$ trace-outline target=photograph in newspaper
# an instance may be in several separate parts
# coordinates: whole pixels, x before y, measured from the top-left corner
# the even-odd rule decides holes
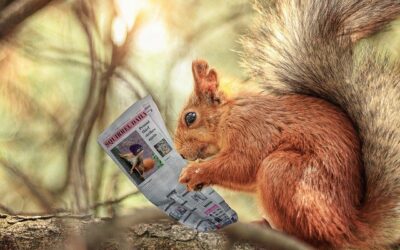
[[[168,153],[172,151],[172,148],[165,139],[162,139],[162,140],[155,144],[155,146],[154,146],[158,153],[163,157],[167,155]]]
[[[133,179],[137,185],[138,185],[158,169],[164,165],[159,159],[156,154],[152,151],[137,131],[133,131],[132,133],[111,150],[111,152],[119,162],[127,171]]]

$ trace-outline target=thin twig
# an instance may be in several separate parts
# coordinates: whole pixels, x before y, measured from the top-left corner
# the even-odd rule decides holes
[[[48,109],[46,105],[43,105],[34,98],[24,90],[21,88],[17,86],[17,84],[10,82],[8,85],[8,90],[17,93],[17,94],[20,98],[28,101],[30,105],[31,109],[38,112],[39,115],[44,116],[54,125],[54,133],[52,137],[57,139],[60,140],[64,140],[67,138],[63,124],[64,123],[60,120],[58,116],[54,114]]]
[[[0,0],[0,10],[4,9],[4,7],[5,7],[13,1],[14,0]]]
[[[10,33],[16,26],[22,22],[27,18],[50,3],[53,0],[15,0],[9,4],[3,9],[0,12],[0,39],[4,37]]]
[[[81,187],[84,194],[85,204],[80,206],[79,190],[75,189],[76,200],[78,204],[78,208],[84,209],[88,209],[88,188],[86,176],[84,170],[84,166],[87,146],[89,138],[93,130],[94,125],[103,112],[105,112],[106,102],[106,98],[112,76],[114,75],[116,68],[122,64],[129,48],[129,45],[137,29],[141,19],[138,17],[132,29],[128,34],[126,41],[122,46],[112,45],[111,61],[104,73],[98,79],[96,70],[97,56],[95,50],[93,38],[89,26],[91,23],[95,23],[93,13],[95,12],[88,10],[92,7],[82,0],[80,8],[74,8],[78,19],[84,30],[88,40],[92,74],[89,92],[84,105],[79,116],[78,125],[75,131],[74,137],[69,149],[68,156],[68,168],[71,172],[72,166],[76,166],[78,171],[78,175],[75,179],[80,178],[82,185],[73,185],[77,188]],[[68,174],[67,180],[71,180],[71,174]]]
[[[45,190],[34,182],[30,177],[24,173],[12,162],[3,158],[0,158],[0,165],[10,173],[21,180],[21,181],[27,188],[27,189],[32,195],[40,206],[47,212],[51,212],[52,210],[52,204],[45,194],[43,194],[47,191]]]
[[[30,48],[26,45],[19,44],[15,45],[21,52],[22,50],[23,55],[28,57],[32,60],[34,60],[49,64],[59,63],[74,67],[85,67],[90,68],[92,64],[90,62],[86,55],[80,51],[72,52],[73,57],[71,57],[71,53],[60,48],[54,47],[47,49],[54,52],[50,54],[54,54],[57,56],[51,56],[47,54],[43,53],[38,49],[34,47]],[[121,80],[124,84],[135,96],[138,99],[144,97],[139,92],[139,91],[127,78],[123,73],[125,71],[133,78],[132,80],[137,82],[141,88],[145,91],[146,94],[150,94],[152,93],[148,86],[150,85],[131,64],[127,64],[115,70],[114,75],[117,78]],[[96,70],[99,71],[107,67],[107,64],[98,58],[96,64]],[[158,105],[159,101],[155,99],[156,104]]]
[[[110,184],[110,188],[107,190],[110,190],[109,194],[111,199],[113,199],[113,197],[116,197],[119,192],[119,184],[120,184],[119,180],[118,180],[121,175],[121,173],[119,170],[115,170],[111,178]],[[116,217],[116,206],[112,205],[109,206],[107,211],[109,216],[113,218]]]
[[[129,89],[133,94],[135,98],[135,99],[139,99],[143,97],[139,92],[139,90],[135,88],[129,80],[121,73],[117,71],[115,73],[115,77],[121,80],[121,81],[127,89]]]
[[[28,57],[32,60],[38,61],[49,64],[59,63],[68,66],[76,67],[81,68],[83,67],[90,68],[92,64],[89,61],[84,55],[76,55],[82,57],[82,58],[71,57],[70,53],[57,48],[53,48],[55,52],[60,53],[58,57],[52,56],[42,53],[40,53],[41,51],[35,48],[27,49],[27,46],[20,45],[18,48],[22,51],[23,55]],[[139,94],[139,92],[131,83],[125,76],[123,73],[124,70],[129,73],[129,77],[130,76],[142,87],[147,95],[151,93],[148,82],[142,77],[136,69],[129,65],[125,65],[114,72],[114,76],[121,80],[130,91],[138,98],[142,98],[143,96]],[[98,59],[96,63],[96,70],[101,71],[102,69],[108,67],[106,63],[101,61]]]
[[[74,187],[76,203],[80,211],[84,211],[88,208],[89,202],[89,190],[87,177],[84,164],[87,144],[94,122],[88,121],[90,114],[94,108],[96,97],[97,99],[96,92],[98,80],[96,66],[97,56],[91,31],[89,26],[91,22],[90,18],[95,18],[87,15],[93,12],[86,10],[90,9],[90,5],[85,3],[84,1],[79,1],[80,6],[74,8],[77,18],[83,29],[87,39],[91,64],[91,75],[88,93],[84,106],[82,108],[79,116],[78,125],[75,130],[73,139],[68,150],[67,165],[67,176],[61,190],[65,190],[71,179],[72,174],[76,174],[74,179],[78,182]],[[83,196],[83,200],[86,204],[81,205],[81,196]],[[74,166],[77,171],[72,171]]]
[[[93,194],[92,200],[94,204],[100,203],[99,202],[99,200],[101,195],[101,191],[103,183],[104,177],[105,168],[104,167],[106,159],[106,156],[104,151],[101,147],[97,147],[97,159],[99,159],[96,163],[96,169],[94,182],[92,190],[92,196]],[[103,113],[99,119],[98,124],[98,126],[101,130],[104,125],[105,121],[105,114]],[[98,210],[96,206],[94,213],[96,215],[98,215],[99,210]],[[91,208],[93,209],[93,205]]]
[[[136,69],[132,64],[128,64],[123,67],[123,69],[124,69],[128,72],[131,77],[132,77],[137,81],[147,94],[151,94],[152,93],[149,87],[149,83],[144,78]],[[158,107],[160,105],[159,100],[154,99]]]
[[[94,217],[90,214],[80,214],[62,213],[58,213],[56,214],[22,214],[14,215],[10,218],[8,220],[9,223],[16,222],[28,221],[43,220],[54,218],[60,218],[65,219],[63,218],[76,219],[90,219]]]
[[[14,215],[15,213],[12,209],[7,207],[4,205],[0,204],[0,211],[2,211],[9,215]]]
[[[138,190],[137,190],[130,193],[124,195],[118,198],[101,202],[99,202],[91,206],[91,209],[95,209],[102,206],[105,206],[117,204],[125,200],[126,199],[131,197],[140,193]]]

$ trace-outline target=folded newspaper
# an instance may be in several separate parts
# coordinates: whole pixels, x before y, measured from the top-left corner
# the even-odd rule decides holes
[[[186,187],[178,182],[181,171],[188,163],[174,150],[172,140],[168,133],[160,113],[151,96],[147,96],[130,107],[98,137],[98,142],[125,174],[150,201],[174,219],[185,225],[200,231],[212,231],[236,222],[238,218],[236,212],[232,210],[219,194],[210,187],[204,188],[200,191],[187,191]]]

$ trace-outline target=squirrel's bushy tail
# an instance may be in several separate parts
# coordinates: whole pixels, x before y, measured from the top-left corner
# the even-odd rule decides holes
[[[357,242],[349,242],[349,244],[359,244],[363,242],[370,246],[380,247],[400,242],[400,62],[389,62],[388,57],[377,52],[372,47],[360,46],[355,50],[353,46],[355,42],[376,32],[400,15],[400,0],[278,0],[269,6],[260,2],[256,3],[256,8],[259,13],[259,19],[255,24],[249,35],[242,39],[244,50],[242,57],[244,66],[250,71],[251,75],[258,79],[266,89],[278,93],[298,93],[311,95],[323,98],[338,105],[348,113],[358,131],[362,144],[362,152],[366,175],[366,193],[358,222],[353,222],[358,226],[354,233]]]

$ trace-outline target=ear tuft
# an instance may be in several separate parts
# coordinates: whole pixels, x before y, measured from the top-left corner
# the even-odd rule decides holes
[[[217,72],[213,69],[211,69],[207,75],[206,78],[206,80],[208,84],[213,86],[213,89],[214,87],[216,92],[217,89],[219,84]]]
[[[204,60],[195,60],[192,64],[192,68],[194,80],[195,88],[195,94],[201,98],[205,97],[212,102],[219,100],[218,95],[218,86],[219,84],[218,75],[215,69],[208,70],[209,67],[207,62]]]
[[[199,59],[198,60],[194,60],[192,63],[192,69],[195,82],[202,81],[202,79],[206,78],[208,69],[208,64],[205,60]]]

